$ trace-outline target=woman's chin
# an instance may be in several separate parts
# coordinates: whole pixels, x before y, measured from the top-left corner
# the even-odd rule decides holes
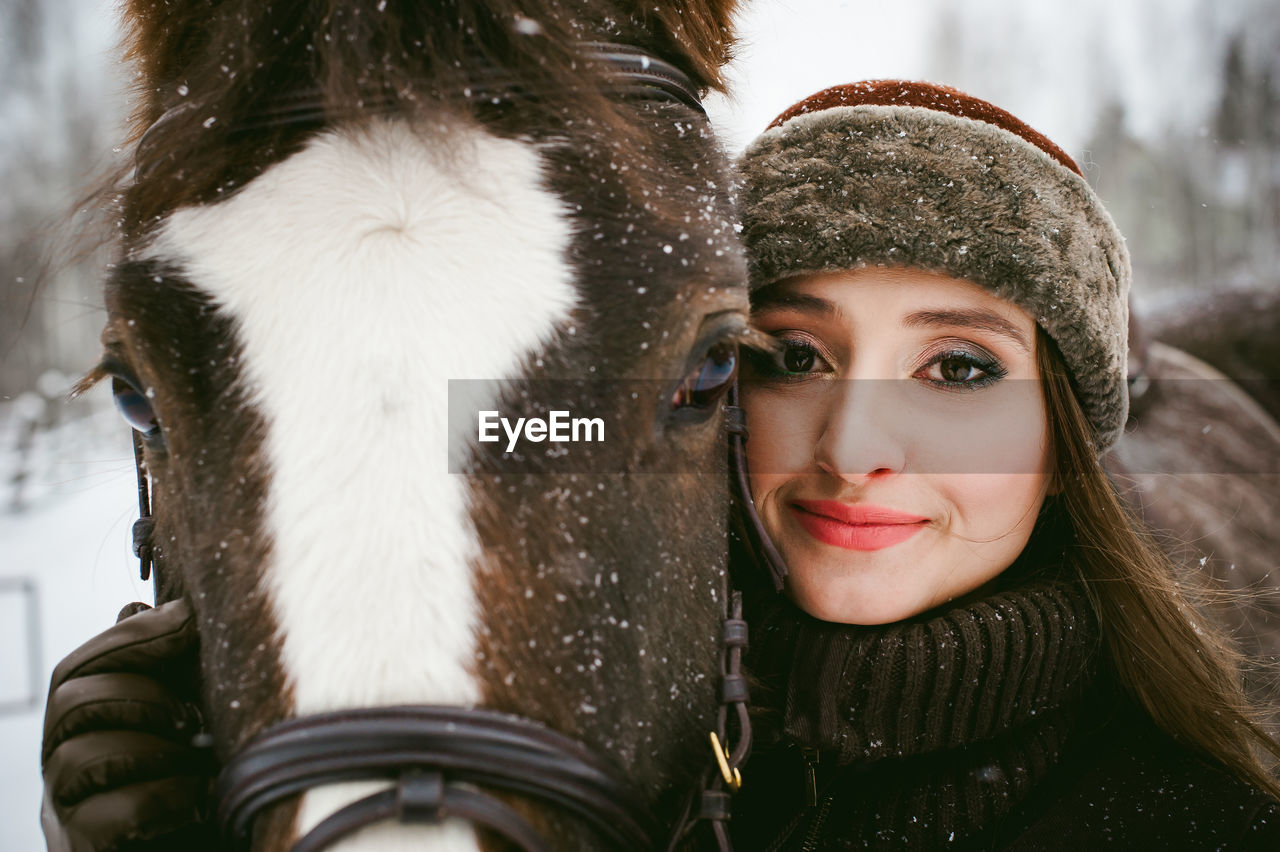
[[[838,590],[824,589],[820,584],[811,589],[789,583],[787,589],[788,594],[794,603],[807,614],[822,621],[863,626],[877,626],[902,621],[929,609],[933,605],[927,596],[916,597],[900,593],[886,595],[882,589],[862,590],[858,589]]]

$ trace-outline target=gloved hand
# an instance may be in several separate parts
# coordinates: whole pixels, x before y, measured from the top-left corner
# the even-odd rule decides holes
[[[152,609],[137,603],[124,608],[117,624],[77,648],[54,669],[46,709],[42,755],[45,789],[41,821],[50,852],[101,852],[105,850],[183,849],[187,852],[217,848],[217,831],[209,820],[209,793],[217,768],[202,728],[198,704],[198,636],[193,611],[180,599]]]

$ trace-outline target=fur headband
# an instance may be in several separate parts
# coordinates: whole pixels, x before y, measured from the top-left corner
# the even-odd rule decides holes
[[[915,267],[973,281],[1029,312],[1060,348],[1100,452],[1115,442],[1124,427],[1128,405],[1126,370],[1129,261],[1124,239],[1073,161],[1051,142],[1003,110],[952,89],[920,83],[878,81],[826,89],[785,111],[742,155],[743,220],[753,291],[786,277],[805,273],[875,266]]]

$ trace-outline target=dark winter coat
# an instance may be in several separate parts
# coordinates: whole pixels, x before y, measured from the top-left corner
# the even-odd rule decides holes
[[[755,667],[764,684],[766,710],[758,721],[762,744],[747,766],[731,825],[738,850],[935,849],[1083,850],[1109,845],[1118,848],[1280,850],[1280,803],[1167,737],[1113,688],[1100,660],[1098,630],[1084,591],[1072,583],[1042,577],[940,614],[882,627],[834,625],[809,618],[781,599],[769,605],[755,630]]]

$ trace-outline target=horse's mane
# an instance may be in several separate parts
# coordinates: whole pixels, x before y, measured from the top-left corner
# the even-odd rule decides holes
[[[160,0],[131,0],[127,8],[126,54],[138,70],[136,107],[131,122],[133,140],[148,134],[136,161],[138,179],[125,185],[123,196],[125,230],[135,236],[173,208],[215,200],[297,149],[308,133],[298,125],[247,127],[246,122],[271,111],[282,97],[300,97],[334,118],[377,104],[380,110],[430,116],[484,111],[485,123],[500,133],[558,132],[573,124],[615,139],[628,139],[628,118],[603,91],[603,69],[583,60],[578,48],[583,42],[616,41],[645,49],[680,67],[703,90],[724,90],[721,68],[731,46],[729,28],[734,0],[672,0],[635,4],[596,0],[450,0],[430,4],[415,0],[316,0],[300,3],[264,3],[254,0],[183,4]],[[503,127],[502,110],[468,97],[479,75],[487,75],[520,91],[519,126]]]

